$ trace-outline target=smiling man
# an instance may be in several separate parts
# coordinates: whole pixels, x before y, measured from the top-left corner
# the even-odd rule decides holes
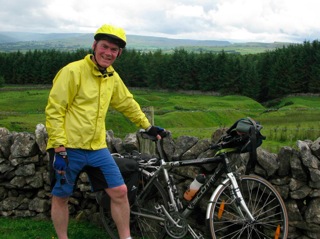
[[[94,191],[105,190],[111,198],[111,212],[121,239],[131,238],[129,225],[130,215],[127,193],[127,189],[120,172],[106,145],[106,133],[105,120],[109,105],[121,112],[133,122],[136,126],[147,130],[150,135],[161,138],[160,134],[164,130],[160,127],[152,126],[112,65],[115,60],[120,56],[126,44],[126,36],[123,29],[109,25],[104,25],[95,32],[92,48],[94,54],[89,54],[83,59],[69,64],[61,69],[54,78],[52,88],[50,92],[46,109],[46,125],[49,137],[47,148],[49,152],[52,169],[52,201],[51,214],[54,226],[59,239],[64,239],[68,238],[67,234],[69,217],[68,200],[73,191],[79,173],[86,167],[92,187]]]

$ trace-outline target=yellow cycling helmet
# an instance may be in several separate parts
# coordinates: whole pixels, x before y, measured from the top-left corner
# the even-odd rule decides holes
[[[103,40],[107,40],[112,42],[116,44],[121,48],[124,48],[126,45],[126,36],[125,31],[121,28],[116,27],[111,25],[103,24],[95,33],[94,38],[96,41]]]

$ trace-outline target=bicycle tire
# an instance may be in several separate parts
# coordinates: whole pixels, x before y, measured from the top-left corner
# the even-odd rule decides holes
[[[239,239],[258,238],[269,238],[286,239],[288,235],[288,214],[284,203],[279,193],[269,182],[262,178],[255,175],[244,175],[239,177],[238,182],[240,190],[249,210],[255,219],[255,222],[250,222],[246,216],[244,211],[239,212],[236,208],[237,202],[232,198],[231,191],[232,191],[230,179],[226,184],[221,186],[217,191],[213,199],[212,205],[209,216],[209,229],[213,239],[237,238]]]
[[[131,207],[131,211],[133,210],[139,212],[145,212],[151,215],[157,215],[158,213],[155,208],[156,203],[164,205],[165,208],[168,209],[168,204],[167,195],[160,183],[155,179],[148,188],[148,190],[144,192],[144,194],[139,196],[143,186],[139,184],[139,189],[137,197],[138,198]],[[131,231],[131,236],[135,238],[146,238],[150,239],[155,238],[160,239],[165,237],[166,233],[164,223],[148,218],[141,216],[131,215],[130,227]],[[109,236],[113,239],[118,239],[119,237],[116,226],[112,218],[110,209],[100,206],[100,215],[102,222],[104,228]],[[147,181],[142,177],[143,185]]]
[[[168,202],[168,198],[167,194],[161,185],[161,184],[156,178],[148,188],[143,194],[137,196],[137,199],[133,205],[131,209],[139,213],[144,213],[149,215],[159,216],[159,208],[158,210],[154,207],[157,205],[163,205],[167,211],[169,207]],[[164,221],[160,221],[149,217],[134,215],[132,219],[133,219],[134,223],[132,227],[132,231],[133,237],[149,239],[160,239],[165,238],[166,234],[165,223]],[[164,215],[161,215],[162,218],[165,218]]]

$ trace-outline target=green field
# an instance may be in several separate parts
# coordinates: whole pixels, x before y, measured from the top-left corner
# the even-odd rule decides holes
[[[10,218],[0,217],[0,239],[57,239],[57,237],[51,220],[47,220],[30,218]],[[71,219],[69,225],[68,235],[70,239],[88,239],[109,238],[106,233],[103,229],[87,221],[78,221],[74,219]]]
[[[314,140],[320,137],[320,117],[319,96],[305,96],[287,97],[278,101],[268,108],[249,98],[242,96],[216,96],[207,94],[193,93],[164,92],[147,90],[132,90],[132,92],[143,109],[151,106],[154,110],[154,118],[155,124],[163,127],[171,131],[174,138],[184,135],[193,136],[200,138],[210,138],[213,132],[220,127],[229,127],[238,119],[244,117],[249,116],[259,121],[264,127],[262,133],[267,136],[267,140],[264,142],[263,147],[273,152],[277,152],[278,149],[283,146],[290,146],[294,147],[298,139],[302,140],[307,139]],[[39,123],[45,124],[45,118],[44,111],[49,93],[49,89],[18,89],[14,88],[4,88],[0,93],[0,126],[8,129],[12,131],[23,132],[21,131],[34,132],[36,125]],[[106,124],[108,129],[112,129],[117,137],[124,138],[126,134],[134,132],[138,129],[131,122],[119,113],[111,109],[108,115]]]

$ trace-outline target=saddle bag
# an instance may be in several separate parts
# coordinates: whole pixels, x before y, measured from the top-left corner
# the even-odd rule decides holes
[[[254,168],[257,158],[257,154],[256,150],[262,143],[266,138],[266,137],[261,134],[262,125],[249,117],[243,118],[238,120],[227,130],[225,135],[222,136],[218,143],[223,148],[231,148],[236,149],[232,152],[243,153],[249,152],[250,156],[249,163],[248,161],[246,175]]]
[[[135,200],[138,188],[140,171],[139,170],[139,165],[137,160],[136,157],[129,154],[127,155],[114,154],[113,157],[118,166],[126,184],[128,192],[128,199],[130,204],[132,204]],[[98,202],[100,206],[102,206],[106,208],[110,208],[110,197],[103,191],[98,191],[96,197]]]

